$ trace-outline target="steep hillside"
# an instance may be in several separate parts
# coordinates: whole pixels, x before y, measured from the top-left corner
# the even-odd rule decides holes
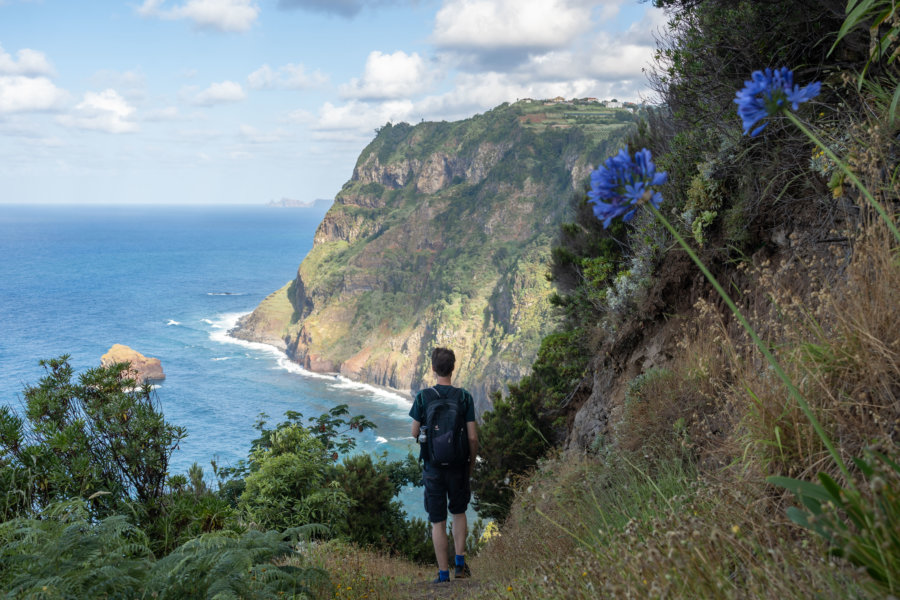
[[[293,360],[314,371],[331,372],[406,392],[419,388],[429,375],[428,352],[438,344],[454,348],[458,357],[456,382],[473,390],[480,410],[486,408],[488,392],[527,374],[542,337],[555,326],[549,303],[551,288],[546,276],[550,245],[562,222],[569,218],[568,199],[581,188],[588,171],[621,142],[633,119],[630,110],[607,110],[594,103],[545,105],[537,102],[518,102],[460,122],[385,125],[361,154],[352,174],[318,228],[313,249],[300,265],[296,279],[268,298],[240,324],[234,335],[282,346]]]

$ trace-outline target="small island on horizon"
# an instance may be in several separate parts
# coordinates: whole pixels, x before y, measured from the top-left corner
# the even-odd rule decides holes
[[[324,207],[331,204],[333,200],[320,198],[310,201],[304,201],[288,198],[282,198],[279,200],[272,200],[267,203],[266,206],[286,207],[303,208],[307,208]]]

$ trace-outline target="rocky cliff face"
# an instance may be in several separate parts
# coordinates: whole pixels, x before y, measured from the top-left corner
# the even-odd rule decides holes
[[[545,276],[549,248],[565,215],[574,188],[582,186],[583,174],[618,142],[627,125],[599,129],[576,123],[535,126],[524,118],[520,105],[505,106],[461,122],[386,125],[359,157],[351,179],[343,187],[316,232],[313,249],[300,266],[295,280],[269,297],[240,324],[234,335],[284,346],[290,357],[310,370],[328,372],[410,393],[430,383],[430,350],[438,345],[453,348],[457,355],[456,383],[473,391],[480,412],[489,406],[489,393],[527,374],[543,335],[550,330],[555,320],[548,300],[552,290]]]

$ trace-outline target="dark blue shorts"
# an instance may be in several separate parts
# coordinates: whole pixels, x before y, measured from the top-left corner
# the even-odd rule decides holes
[[[425,508],[428,513],[430,522],[435,523],[446,521],[448,509],[451,514],[458,514],[465,513],[470,499],[470,485],[467,465],[460,468],[445,468],[431,467],[426,461],[424,470]]]

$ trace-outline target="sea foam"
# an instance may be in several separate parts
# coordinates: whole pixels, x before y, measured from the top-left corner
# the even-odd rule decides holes
[[[329,382],[330,386],[337,389],[350,390],[369,393],[371,399],[382,404],[390,405],[403,410],[408,410],[412,403],[409,399],[397,393],[369,384],[354,381],[346,377],[337,374],[315,373],[290,360],[282,350],[268,344],[238,339],[229,335],[229,331],[235,328],[239,319],[249,313],[227,313],[218,316],[215,320],[203,319],[213,327],[209,338],[219,343],[228,344],[233,344],[261,352],[275,359],[278,368],[308,378],[323,380]]]

